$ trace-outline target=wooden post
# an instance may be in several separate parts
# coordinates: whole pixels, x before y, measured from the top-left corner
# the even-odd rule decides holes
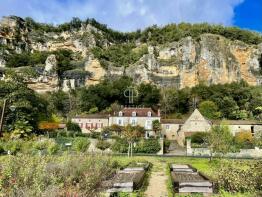
[[[2,137],[2,131],[4,119],[4,115],[6,106],[7,99],[4,99],[4,101],[1,115],[0,124],[0,137]]]

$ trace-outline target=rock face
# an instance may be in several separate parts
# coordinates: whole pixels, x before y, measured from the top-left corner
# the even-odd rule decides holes
[[[103,79],[103,78],[106,74],[106,70],[101,66],[100,62],[96,59],[90,58],[85,64],[85,71],[87,71],[91,73],[91,77],[87,79],[85,83],[87,87],[88,86],[90,85],[94,85],[98,83],[99,83],[99,81]]]
[[[258,85],[262,84],[262,78],[260,73],[262,68],[260,59],[262,55],[261,45],[257,46],[248,45],[239,41],[231,41],[221,36],[210,34],[203,34],[199,40],[195,40],[190,37],[187,37],[177,42],[167,44],[169,45],[154,50],[158,50],[158,56],[154,55],[152,47],[149,47],[149,54],[145,55],[134,65],[132,65],[126,69],[126,74],[136,79],[135,81],[139,82],[143,81],[148,82],[152,82],[160,86],[171,86],[179,88],[192,87],[202,82],[208,84],[228,83],[236,81],[244,80],[251,85]]]
[[[178,41],[155,46],[148,46],[148,52],[136,62],[126,67],[113,67],[114,64],[109,62],[107,70],[103,68],[98,59],[95,59],[91,49],[98,46],[106,50],[114,41],[110,40],[103,31],[89,24],[82,24],[81,28],[62,32],[47,32],[35,31],[27,25],[27,22],[21,18],[15,16],[5,17],[0,21],[0,68],[5,66],[7,58],[4,58],[10,54],[26,52],[46,51],[51,52],[62,49],[68,49],[72,51],[75,58],[74,61],[83,61],[81,69],[92,73],[92,76],[87,78],[67,78],[63,81],[59,81],[56,71],[57,63],[55,55],[51,55],[47,58],[43,72],[39,78],[28,85],[39,92],[56,90],[60,88],[66,90],[72,87],[77,87],[80,83],[87,86],[97,83],[106,76],[118,76],[127,75],[133,78],[135,82],[139,83],[144,82],[148,83],[151,82],[161,87],[165,87],[169,86],[179,88],[192,87],[200,83],[210,84],[227,83],[244,80],[251,85],[258,85],[262,84],[262,44],[258,45],[249,45],[239,41],[233,41],[221,36],[212,34],[203,34],[199,37],[195,39],[188,37],[183,38]],[[147,43],[141,43],[139,39],[135,42],[138,49],[142,45],[147,46]]]
[[[45,62],[45,68],[44,70],[45,74],[49,75],[58,74],[56,73],[57,63],[56,57],[55,55],[52,55],[48,56]]]
[[[39,93],[51,92],[55,91],[59,89],[59,80],[58,75],[56,70],[57,66],[57,62],[56,57],[55,55],[51,55],[49,56],[48,56],[45,62],[45,66],[43,71],[38,79],[32,80],[32,81],[28,83],[29,88],[33,89],[34,90]]]

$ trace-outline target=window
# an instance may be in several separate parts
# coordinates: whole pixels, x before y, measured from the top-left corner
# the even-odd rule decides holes
[[[119,113],[119,116],[123,116],[123,112],[121,110]]]
[[[152,115],[153,114],[149,111],[147,114],[148,117],[151,117]]]
[[[123,120],[119,118],[118,120],[117,118],[117,124],[121,126],[123,126]]]
[[[251,131],[253,137],[255,134],[254,130],[254,126],[251,126]]]
[[[132,112],[132,116],[135,117],[136,116],[136,112],[134,112],[136,111]]]
[[[151,120],[147,120],[146,123],[145,128],[148,129],[152,129],[152,121]]]
[[[166,125],[166,129],[169,130],[170,129],[170,125]]]
[[[136,126],[136,121],[133,119],[131,122],[132,127],[133,126]]]
[[[137,125],[137,121],[136,118],[132,118],[130,119],[130,123],[132,126],[136,126]]]

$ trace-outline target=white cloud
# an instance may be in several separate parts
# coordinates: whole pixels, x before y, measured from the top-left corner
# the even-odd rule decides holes
[[[68,21],[74,16],[82,18],[95,18],[100,21],[107,24],[112,27],[119,30],[128,31],[146,27],[153,24],[163,25],[169,23],[190,22],[194,23],[199,22],[205,22],[228,25],[232,25],[234,16],[234,8],[245,0],[43,0],[0,0],[0,16],[11,15],[16,15],[24,17],[29,16],[40,22],[57,23]]]

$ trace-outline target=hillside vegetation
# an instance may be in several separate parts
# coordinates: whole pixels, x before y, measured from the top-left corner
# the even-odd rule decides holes
[[[32,18],[26,18],[26,25],[34,30],[42,32],[55,32],[72,31],[81,28],[82,24],[89,24],[93,26],[102,31],[105,38],[112,42],[130,42],[139,39],[143,42],[147,42],[148,41],[157,44],[162,44],[168,42],[177,41],[184,37],[191,36],[194,38],[198,38],[201,34],[208,33],[220,35],[232,40],[239,40],[244,42],[248,44],[257,44],[262,42],[262,38],[261,34],[247,30],[244,30],[237,27],[225,27],[221,25],[211,25],[207,23],[197,24],[184,23],[176,24],[170,24],[163,27],[158,27],[156,24],[143,30],[139,30],[132,32],[128,32],[128,33],[116,31],[108,27],[104,24],[99,23],[94,19],[87,19],[83,21],[78,18],[73,18],[70,22],[55,26],[48,24],[39,23],[35,22]]]

